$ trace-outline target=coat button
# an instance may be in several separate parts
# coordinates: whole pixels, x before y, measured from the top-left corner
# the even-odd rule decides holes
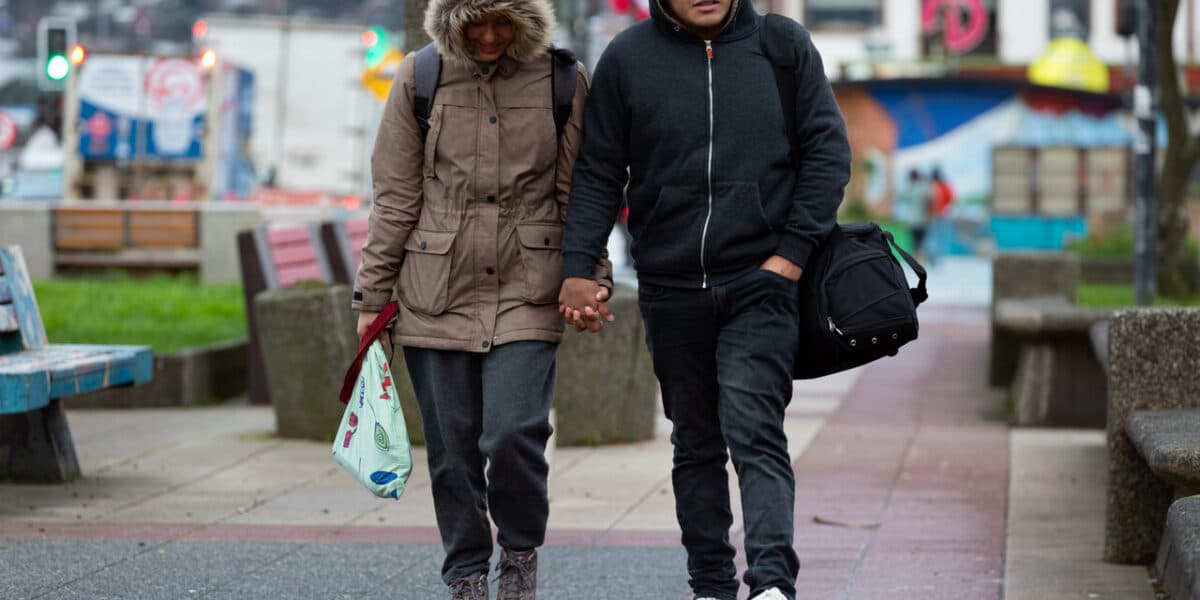
[[[493,275],[495,274],[495,270],[494,268],[490,266],[486,268],[486,273],[489,275]]]
[[[482,343],[482,347],[486,349],[487,348],[489,348],[490,344],[488,341],[483,341]]]
[[[490,195],[488,196],[487,197],[487,202],[491,203],[495,203],[496,199],[494,195]]]
[[[548,237],[544,239],[544,245],[549,246],[550,244],[550,240]]]
[[[427,247],[427,246],[426,242],[422,241],[421,243],[420,241],[419,247],[421,250],[425,250]]]
[[[497,122],[497,118],[496,116],[492,116],[489,118],[489,122],[492,124],[498,123]]]

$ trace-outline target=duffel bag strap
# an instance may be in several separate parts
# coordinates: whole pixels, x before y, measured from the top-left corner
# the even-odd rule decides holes
[[[928,299],[927,286],[926,288],[927,273],[923,266],[918,263],[914,258],[896,243],[893,236],[890,232],[883,230],[884,237],[903,259],[908,265],[917,275],[919,279],[918,286],[910,290],[915,305],[919,305]]]

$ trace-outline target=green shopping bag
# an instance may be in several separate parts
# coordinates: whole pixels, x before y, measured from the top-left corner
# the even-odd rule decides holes
[[[392,301],[374,322],[360,343],[359,350],[346,375],[339,400],[347,405],[332,447],[333,458],[375,496],[397,499],[403,492],[412,468],[412,456],[405,421],[390,369],[389,361],[377,337],[395,315],[398,307]]]

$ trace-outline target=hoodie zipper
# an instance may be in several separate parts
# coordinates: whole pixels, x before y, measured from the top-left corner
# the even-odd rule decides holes
[[[705,40],[705,46],[707,65],[708,122],[708,149],[706,173],[708,194],[707,203],[707,213],[702,232],[700,261],[703,275],[702,288],[707,290],[707,271],[705,261],[705,250],[708,230],[711,219],[713,202],[712,177],[713,138],[714,120],[712,73],[713,47],[710,40]]]

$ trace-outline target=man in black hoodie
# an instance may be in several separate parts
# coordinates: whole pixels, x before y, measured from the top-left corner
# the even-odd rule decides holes
[[[795,44],[797,97],[794,110],[795,148],[791,147],[772,63],[764,55],[759,35],[763,20],[746,0],[651,0],[651,18],[617,35],[598,62],[586,110],[584,140],[574,173],[564,243],[564,283],[559,308],[578,327],[606,312],[591,274],[626,194],[633,255],[639,281],[639,303],[667,417],[673,422],[674,463],[672,478],[692,589],[698,598],[735,599],[739,590],[728,531],[733,523],[725,464],[730,454],[740,482],[748,568],[744,577],[754,599],[793,599],[799,563],[793,547],[794,480],[783,426],[784,412],[792,392],[792,367],[798,342],[797,283],[810,256],[830,231],[849,176],[850,153],[843,120],[808,32],[789,22]]]

